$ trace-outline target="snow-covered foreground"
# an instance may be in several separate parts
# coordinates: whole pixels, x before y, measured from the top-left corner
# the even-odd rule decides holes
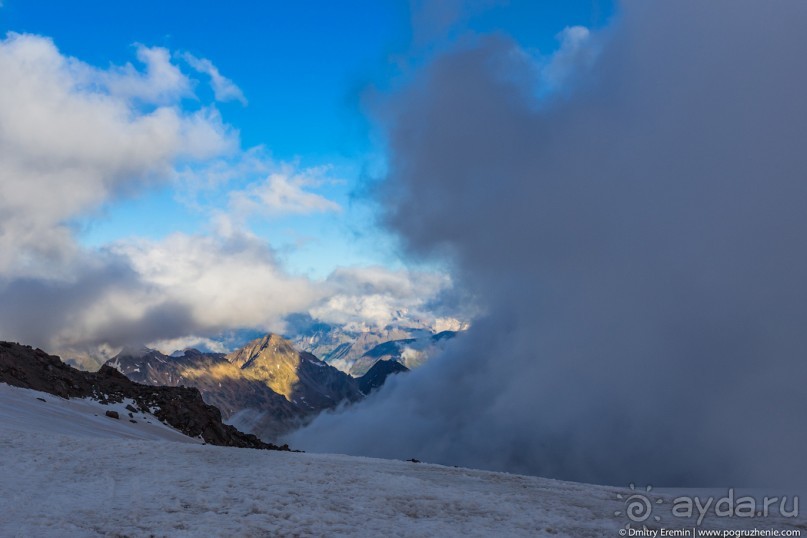
[[[343,456],[274,452],[165,441],[176,433],[155,425],[156,430],[96,415],[93,403],[73,401],[0,385],[0,537],[46,536],[61,537],[104,536],[461,536],[616,536],[626,520],[613,515],[625,505],[615,497],[618,489],[442,466]]]
[[[192,439],[162,422],[150,413],[135,413],[131,419],[125,405],[135,403],[128,400],[118,404],[103,405],[97,401],[86,399],[65,399],[47,393],[14,387],[0,382],[0,427],[4,430],[39,432],[96,438],[159,440],[202,444],[201,440]],[[120,418],[116,420],[105,416],[105,411],[117,411]]]

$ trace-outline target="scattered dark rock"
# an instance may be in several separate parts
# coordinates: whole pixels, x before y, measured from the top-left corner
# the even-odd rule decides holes
[[[106,416],[111,418],[118,419],[119,419],[119,413],[115,411],[107,410],[105,413]]]
[[[132,381],[112,367],[105,365],[96,373],[78,370],[62,362],[59,357],[50,355],[40,349],[9,342],[0,342],[0,381],[13,386],[32,389],[66,398],[92,398],[104,404],[121,403],[126,399],[133,400],[135,409],[155,409],[154,416],[190,437],[200,437],[209,444],[258,449],[285,450],[290,449],[263,442],[256,435],[242,433],[234,427],[223,423],[219,409],[204,402],[199,391],[195,388],[140,385]],[[105,415],[119,419],[118,412],[108,410]]]
[[[421,461],[414,458],[410,458],[412,459],[406,460],[406,461],[414,463],[421,463]]]
[[[130,416],[128,417],[133,418],[133,414],[131,412],[127,414]]]
[[[131,413],[135,413],[138,412],[138,409],[137,409],[130,404],[127,404],[125,408],[126,410],[130,412],[130,417],[131,415]]]
[[[39,397],[36,398],[36,399],[43,402],[46,402],[46,399]]]
[[[132,419],[128,420],[132,423],[136,423],[135,424],[138,422],[136,420]]]

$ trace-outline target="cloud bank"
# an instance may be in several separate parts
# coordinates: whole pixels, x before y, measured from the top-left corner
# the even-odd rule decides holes
[[[804,461],[807,363],[807,254],[803,246],[807,201],[807,99],[807,71],[798,67],[807,48],[807,4],[796,2],[627,2],[611,27],[585,36],[597,42],[597,57],[554,79],[516,44],[502,36],[481,37],[433,60],[407,88],[391,96],[380,117],[389,138],[389,172],[381,198],[389,206],[388,221],[414,255],[452,255],[461,287],[474,292],[489,312],[439,358],[385,387],[371,399],[344,412],[321,417],[290,440],[299,448],[431,461],[611,484],[730,486],[807,483]]]
[[[167,66],[165,50],[138,48],[138,55],[147,65],[146,75],[130,67],[101,72],[76,60],[62,56],[51,41],[37,36],[12,34],[0,43],[0,69],[3,74],[3,86],[0,97],[0,230],[0,276],[57,277],[76,260],[76,247],[70,227],[72,219],[96,209],[109,198],[164,181],[170,176],[173,162],[179,159],[204,159],[230,151],[237,143],[237,136],[223,124],[214,109],[203,109],[186,114],[171,106],[157,106],[141,111],[133,101],[148,102],[160,101],[168,94],[181,94],[187,90],[188,80]]]
[[[269,162],[259,148],[241,150],[237,131],[223,121],[215,107],[193,99],[196,81],[180,69],[169,50],[138,45],[135,49],[141,68],[129,64],[101,69],[62,54],[50,39],[33,35],[10,34],[0,42],[0,288],[0,339],[23,341],[71,357],[102,357],[125,344],[211,342],[210,337],[232,329],[282,330],[287,314],[315,310],[321,319],[361,318],[362,310],[328,302],[336,296],[350,302],[383,301],[388,308],[406,308],[425,300],[441,286],[375,290],[371,281],[344,278],[352,269],[321,281],[289,275],[270,244],[250,231],[247,221],[250,214],[279,215],[341,210],[339,205],[313,191],[322,180],[316,171]],[[192,233],[176,233],[160,239],[125,238],[97,249],[84,248],[77,239],[78,224],[120,198],[166,186],[177,188],[211,217],[211,229]],[[230,192],[226,215],[218,215],[201,200],[211,192],[220,193],[232,179],[256,174],[266,178]],[[218,100],[241,95],[208,60],[195,60],[195,68],[212,76]],[[395,279],[418,281],[419,273],[389,271]]]

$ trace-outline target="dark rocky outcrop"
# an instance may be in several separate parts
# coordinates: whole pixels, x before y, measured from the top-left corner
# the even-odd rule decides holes
[[[287,446],[280,447],[262,441],[253,435],[240,432],[235,427],[222,423],[221,412],[215,407],[204,402],[197,388],[182,387],[148,386],[135,383],[113,368],[105,365],[96,373],[80,371],[62,362],[59,357],[50,355],[40,349],[8,342],[0,342],[0,381],[14,386],[42,391],[65,398],[92,398],[102,403],[123,402],[125,398],[133,400],[135,410],[153,413],[157,418],[190,437],[199,437],[208,443],[216,445],[263,449],[288,450]]]
[[[360,390],[366,395],[382,386],[390,375],[410,371],[405,366],[394,360],[380,360],[375,363],[365,375],[357,379]]]

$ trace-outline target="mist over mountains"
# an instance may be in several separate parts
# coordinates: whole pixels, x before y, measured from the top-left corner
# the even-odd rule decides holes
[[[577,32],[578,40],[548,61],[565,74],[562,89],[554,89],[529,53],[503,35],[475,36],[433,59],[409,82],[376,107],[389,144],[389,171],[378,193],[387,210],[387,222],[415,256],[450,256],[460,287],[475,291],[487,314],[439,358],[379,391],[374,401],[321,417],[291,438],[302,448],[386,457],[415,454],[419,459],[613,484],[807,483],[803,453],[807,335],[807,260],[801,239],[807,226],[806,152],[807,72],[799,66],[807,45],[807,5],[799,2],[625,2],[613,24],[599,32]]]
[[[297,349],[312,353],[330,365],[355,377],[363,375],[379,360],[394,360],[411,369],[419,366],[441,351],[446,341],[467,328],[468,324],[452,318],[443,318],[429,322],[413,319],[401,311],[394,315],[395,322],[382,326],[370,326],[353,324],[337,325],[314,320],[308,316],[290,316],[288,330],[293,332],[288,336]]]

